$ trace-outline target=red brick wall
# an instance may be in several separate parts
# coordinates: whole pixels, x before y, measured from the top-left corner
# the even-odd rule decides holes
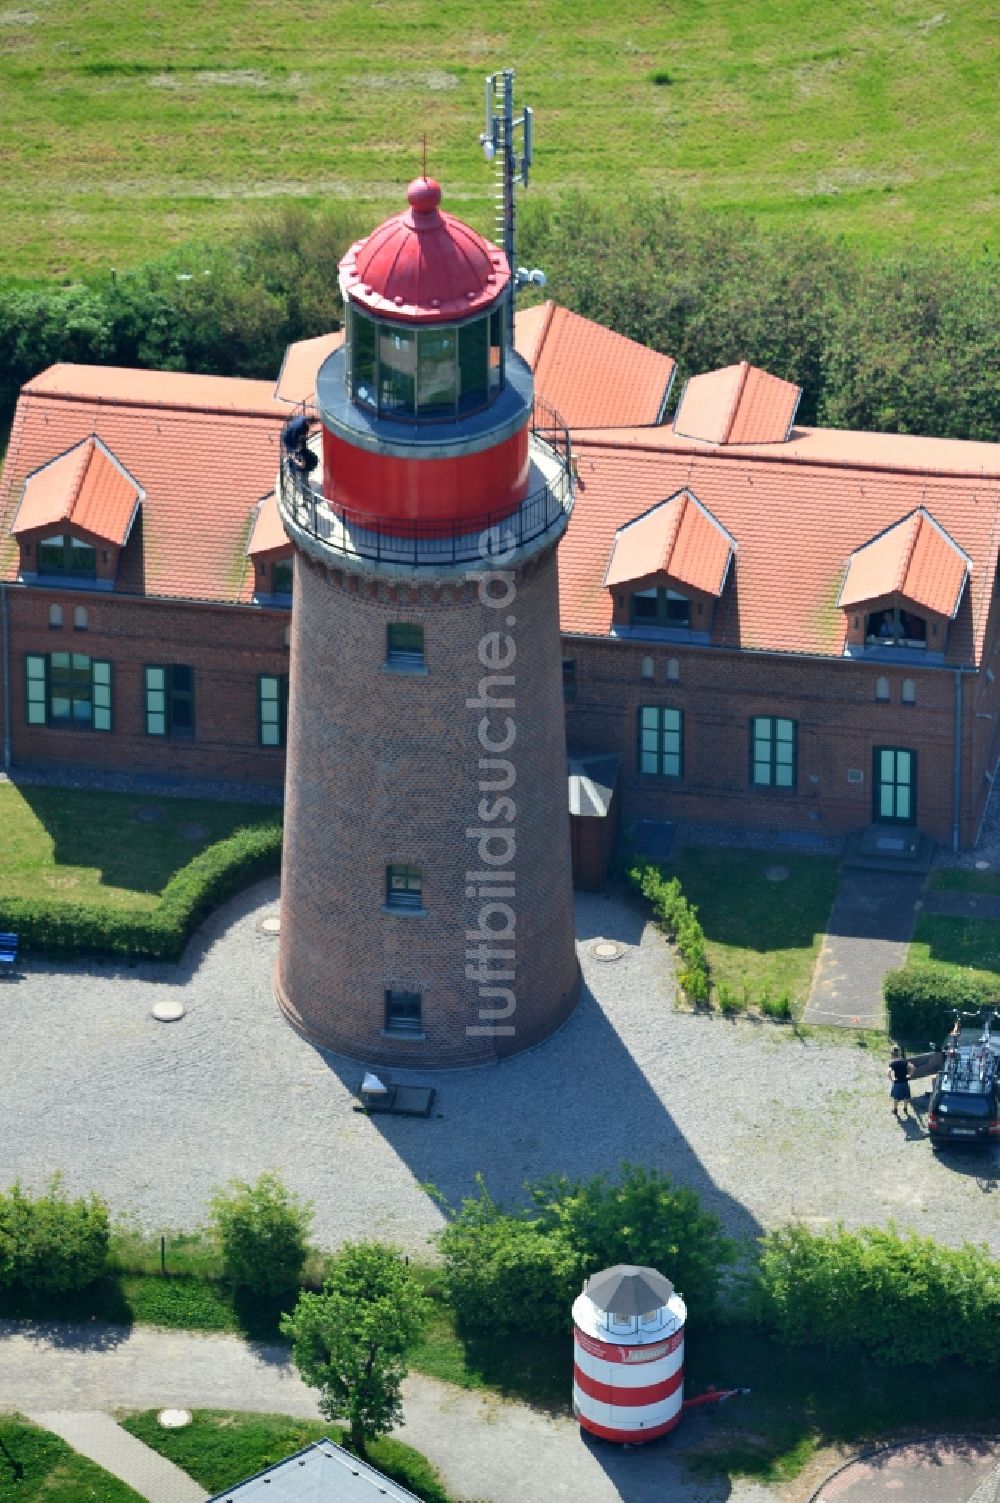
[[[108,768],[182,776],[281,784],[283,777],[284,752],[258,746],[257,674],[287,674],[289,654],[284,642],[288,611],[158,601],[36,586],[7,590],[10,633],[12,762]],[[52,726],[27,726],[25,711],[25,654],[63,651],[82,653],[112,663],[113,730],[109,733]],[[195,678],[195,733],[193,741],[149,736],[145,734],[144,665],[174,663],[192,666]],[[64,625],[57,630],[48,625],[50,604],[61,605]],[[74,629],[74,607],[84,606],[89,621],[86,630]]]
[[[621,788],[623,818],[683,819],[843,833],[871,824],[873,748],[881,745],[912,749],[918,753],[918,828],[944,844],[952,840],[955,691],[955,670],[922,667],[916,654],[897,665],[840,659],[825,661],[660,644],[566,638],[562,650],[576,661],[576,699],[566,707],[568,742],[574,752],[618,752],[623,760]],[[983,674],[963,674],[963,746],[960,843],[973,842],[988,786],[983,773],[998,750],[997,721],[976,718],[998,710],[998,685],[986,686]],[[798,724],[798,768],[795,792],[749,786],[749,721],[752,716],[782,716]],[[676,780],[640,774],[637,769],[637,711],[644,704],[671,706],[684,711],[684,775]],[[875,701],[875,685],[878,677],[889,679],[890,700]],[[901,702],[902,680],[915,682],[916,704]],[[641,658],[652,658],[656,675],[650,682],[639,677]],[[666,663],[672,657],[680,665],[680,680],[667,682]],[[848,769],[860,770],[863,782],[848,783]]]
[[[576,1000],[579,976],[575,958],[555,557],[551,550],[538,566],[519,570],[509,611],[483,606],[475,585],[396,587],[345,572],[335,574],[297,555],[278,997],[287,1014],[310,1038],[371,1063],[410,1063],[417,1067],[475,1062],[520,1050],[545,1036],[567,1016]],[[466,1032],[483,1025],[478,979],[466,976],[467,930],[476,930],[484,899],[466,875],[483,867],[468,828],[514,831],[515,859],[495,869],[515,874],[514,895],[502,898],[515,912],[513,972],[514,1012],[495,1035]],[[478,729],[483,712],[466,706],[491,671],[479,658],[480,643],[494,631],[512,638],[516,657],[495,675],[513,674],[514,687],[498,686],[491,697],[514,697],[514,708],[493,711],[488,730],[494,742],[504,739],[509,714],[516,736],[507,756],[514,766],[514,817],[487,818],[502,790],[483,794]],[[385,672],[386,625],[401,620],[424,625],[426,675]],[[387,863],[413,864],[422,868],[424,917],[382,912]],[[383,1037],[385,989],[422,993],[424,1040]],[[477,811],[483,797],[490,800],[486,822]]]

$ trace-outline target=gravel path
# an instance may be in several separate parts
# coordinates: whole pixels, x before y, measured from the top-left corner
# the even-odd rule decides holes
[[[257,930],[258,919],[275,909],[277,885],[269,882],[238,898],[207,925],[180,966],[28,965],[26,974],[0,987],[0,1049],[8,1068],[0,1103],[0,1184],[19,1178],[33,1188],[59,1168],[72,1194],[95,1189],[150,1230],[193,1227],[202,1220],[213,1186],[271,1168],[316,1205],[316,1240],[331,1247],[346,1238],[378,1236],[421,1254],[443,1217],[423,1186],[434,1183],[453,1204],[472,1191],[477,1170],[501,1199],[517,1196],[525,1179],[553,1172],[587,1175],[627,1160],[658,1166],[698,1190],[734,1233],[752,1233],[796,1215],[815,1225],[896,1222],[952,1244],[986,1241],[1000,1255],[999,1153],[933,1156],[917,1125],[892,1121],[882,1058],[847,1042],[802,1042],[787,1028],[674,1014],[668,949],[632,906],[600,895],[578,897],[578,930],[587,990],[575,1014],[557,1036],[532,1052],[494,1067],[434,1073],[439,1115],[429,1120],[369,1119],[351,1109],[360,1066],[312,1048],[283,1023],[271,996],[276,941]],[[149,1014],[154,1000],[181,997],[189,1010],[179,1023],[159,1024]],[[588,952],[598,937],[619,940],[623,958],[603,963]]]

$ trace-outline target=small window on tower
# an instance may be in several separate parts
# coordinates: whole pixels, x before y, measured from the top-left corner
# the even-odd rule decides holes
[[[422,1037],[422,998],[420,993],[397,990],[386,990],[385,995],[385,1032],[401,1036]]]
[[[390,864],[386,869],[386,907],[408,910],[418,910],[422,908],[422,872],[420,867],[403,864]]]
[[[403,623],[392,623],[387,626],[386,647],[386,666],[402,670],[423,668],[424,664],[424,628],[416,623]]]

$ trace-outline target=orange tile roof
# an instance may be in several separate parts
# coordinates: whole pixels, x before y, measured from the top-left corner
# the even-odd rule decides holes
[[[722,591],[733,550],[733,540],[690,492],[685,489],[617,530],[605,579],[606,586],[635,581],[661,572],[694,589],[718,596]]]
[[[140,521],[122,552],[118,581],[121,591],[173,598],[250,602],[253,594],[253,572],[245,550],[259,499],[273,491],[279,465],[281,429],[289,409],[273,397],[273,382],[75,366],[56,366],[29,382],[19,398],[0,487],[0,578],[16,579],[18,559],[9,531],[25,479],[56,456],[96,434],[144,491]]]
[[[676,368],[672,357],[660,354],[551,302],[515,315],[515,348],[534,371],[536,394],[559,413],[569,428],[656,424],[661,418]]]
[[[685,386],[673,423],[674,430],[679,436],[720,444],[766,444],[784,442],[789,436],[802,389],[745,362],[735,365],[692,377]]]
[[[316,376],[325,359],[343,344],[345,335],[342,329],[328,334],[295,342],[289,345],[285,352],[275,388],[275,395],[281,401],[297,405],[302,403],[312,404],[315,398]]]
[[[606,636],[611,624],[611,600],[604,575],[618,529],[681,488],[690,491],[735,540],[738,551],[714,617],[712,641],[720,645],[792,653],[839,655],[844,647],[846,616],[837,604],[848,561],[875,530],[889,528],[921,505],[971,561],[973,586],[963,592],[949,637],[948,660],[978,661],[982,648],[1000,542],[1000,445],[798,429],[794,440],[779,447],[718,447],[686,440],[664,428],[574,434],[574,447],[580,482],[573,517],[559,551],[560,615],[564,632]],[[923,555],[914,550],[913,587],[925,592]],[[927,543],[931,570],[942,563],[935,544]],[[936,584],[933,600],[944,598]]]
[[[247,555],[253,558],[282,548],[291,553],[291,543],[285,531],[279,512],[275,494],[270,494],[261,501],[253,524],[250,538],[247,547]]]
[[[16,536],[39,529],[64,524],[119,546],[127,540],[142,493],[141,489],[100,440],[91,436],[27,477],[12,531]]]
[[[851,557],[838,602],[845,608],[897,594],[917,605],[943,616],[955,617],[969,572],[970,560],[933,518],[921,507],[858,549]]]

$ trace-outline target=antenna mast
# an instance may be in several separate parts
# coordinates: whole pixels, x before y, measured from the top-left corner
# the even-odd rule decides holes
[[[529,282],[544,286],[544,274],[518,267],[516,257],[516,218],[515,185],[517,180],[527,188],[532,160],[533,110],[526,106],[519,118],[514,115],[514,69],[506,69],[487,77],[485,94],[486,112],[486,128],[479,138],[487,160],[495,163],[495,241],[502,246],[507,258],[511,274],[507,321],[507,341],[512,345],[514,301],[517,289]],[[518,129],[522,132],[520,157],[516,150],[515,133]]]

